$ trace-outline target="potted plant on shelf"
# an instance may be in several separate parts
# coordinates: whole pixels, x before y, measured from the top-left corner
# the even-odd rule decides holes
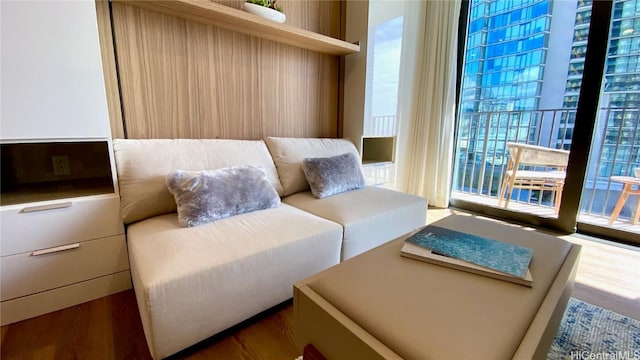
[[[243,5],[243,10],[261,17],[281,23],[283,23],[286,19],[286,17],[282,10],[280,6],[276,4],[277,0],[247,0]]]

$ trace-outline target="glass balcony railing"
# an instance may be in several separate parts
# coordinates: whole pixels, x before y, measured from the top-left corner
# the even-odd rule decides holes
[[[459,115],[452,197],[469,201],[497,207],[500,188],[509,160],[506,144],[512,142],[534,145],[550,148],[569,150],[572,141],[576,109],[551,109],[531,111],[505,111],[463,112]],[[635,168],[640,168],[640,110],[636,108],[601,108],[596,125],[581,204],[580,220],[606,226],[622,227],[640,233],[640,224],[635,225],[631,223],[639,196],[630,197],[620,211],[616,221],[609,224],[624,184],[618,181],[618,176],[635,177]],[[555,216],[555,198],[553,192],[515,188],[509,203],[509,210],[530,212],[543,216]],[[524,170],[535,170],[531,167]]]

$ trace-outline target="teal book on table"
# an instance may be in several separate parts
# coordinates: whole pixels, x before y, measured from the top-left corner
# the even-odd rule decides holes
[[[519,278],[526,278],[532,256],[532,249],[479,236],[430,225],[408,238],[407,242],[429,250],[434,254],[461,260]]]

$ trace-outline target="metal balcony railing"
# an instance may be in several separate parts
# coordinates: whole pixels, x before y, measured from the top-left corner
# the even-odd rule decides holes
[[[371,117],[369,121],[365,121],[363,132],[363,136],[369,136],[373,137],[384,136],[393,136],[397,134],[396,115],[386,115],[384,116],[375,116]]]
[[[463,112],[459,115],[456,142],[456,155],[453,184],[454,193],[471,195],[497,199],[499,188],[509,160],[506,146],[506,142],[517,142],[553,148],[569,150],[572,140],[576,109],[550,109],[531,111],[505,111]],[[581,213],[603,217],[609,217],[618,199],[621,189],[621,184],[611,181],[611,176],[633,176],[635,168],[640,167],[640,110],[636,108],[601,108],[592,141],[592,146],[581,207]],[[511,201],[532,205],[553,207],[553,193],[516,189]],[[628,202],[619,218],[629,218],[635,208],[633,200]]]

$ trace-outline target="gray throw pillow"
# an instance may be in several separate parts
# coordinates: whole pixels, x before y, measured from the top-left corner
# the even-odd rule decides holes
[[[200,225],[224,218],[253,211],[278,207],[280,203],[280,198],[272,184],[268,180],[263,169],[256,166],[235,166],[211,171],[198,171],[200,172],[178,170],[171,172],[166,179],[167,187],[174,197],[177,205],[178,217],[180,224],[187,227],[191,227]]]
[[[348,191],[362,188],[366,185],[359,161],[353,153],[346,153],[341,155],[330,157],[306,158],[302,161],[302,169],[309,184],[314,197],[321,199],[329,196]]]

